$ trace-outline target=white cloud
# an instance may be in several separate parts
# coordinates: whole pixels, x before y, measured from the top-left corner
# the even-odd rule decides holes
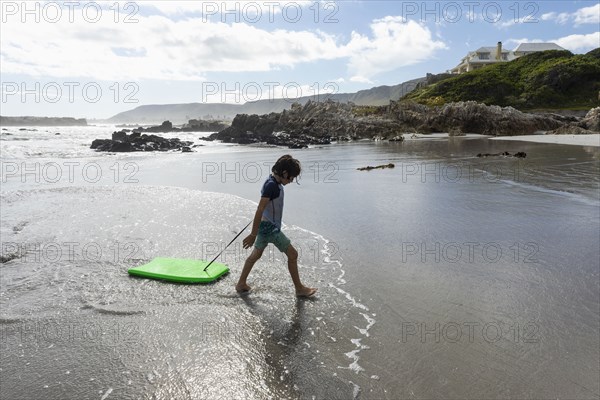
[[[369,82],[374,75],[423,61],[432,57],[436,50],[447,48],[442,41],[433,39],[428,28],[414,21],[402,21],[402,17],[387,17],[372,21],[370,36],[352,32],[350,40],[343,44],[337,36],[319,31],[300,30],[296,31],[280,29],[269,31],[246,23],[230,24],[214,21],[205,21],[199,16],[174,20],[165,16],[136,14],[137,23],[123,23],[123,17],[115,21],[115,12],[105,12],[97,23],[89,23],[76,12],[74,21],[62,20],[58,23],[36,22],[32,19],[23,24],[19,18],[8,19],[2,28],[0,60],[3,74],[9,73],[60,78],[90,78],[96,80],[121,81],[147,79],[182,80],[205,80],[209,72],[245,72],[268,71],[295,66],[301,63],[340,59],[347,59],[349,72],[354,81]],[[172,7],[197,7],[184,2]]]
[[[596,48],[600,47],[600,32],[594,32],[596,33],[584,34],[579,34],[571,35],[557,39],[553,41],[562,47],[569,50],[573,52],[586,52]]]
[[[346,48],[350,57],[349,69],[355,81],[361,77],[371,77],[379,73],[393,70],[405,66],[412,65],[425,60],[431,58],[436,50],[445,49],[446,45],[442,42],[434,40],[428,28],[412,20],[406,21],[401,17],[388,16],[382,19],[374,20],[370,27],[372,31],[372,39],[352,31],[351,39]]]
[[[572,13],[560,13],[552,12],[544,14],[539,18],[545,21],[554,21],[559,24],[563,25],[567,23],[572,22],[576,26],[586,24],[596,24],[600,23],[600,3],[593,6],[581,8]]]
[[[356,75],[354,76],[352,76],[349,80],[352,82],[362,83],[373,84],[373,82],[369,79],[365,77]]]
[[[574,13],[575,25],[586,24],[600,24],[600,3],[598,3],[593,6],[587,7],[578,10]]]
[[[113,15],[107,15],[95,25],[80,19],[65,24],[7,22],[3,24],[0,42],[2,47],[1,60],[3,73],[17,73],[35,76],[45,75],[55,77],[89,77],[100,80],[163,79],[180,80],[202,80],[208,71],[267,71],[283,66],[293,66],[298,63],[337,58],[344,55],[332,36],[319,32],[277,30],[270,32],[245,24],[229,24],[205,22],[198,18],[175,21],[161,16],[137,17],[140,22],[131,24],[114,23]]]
[[[557,23],[562,25],[563,24],[567,23],[571,17],[571,14],[565,13],[561,13],[551,12],[549,13],[544,14],[539,18],[542,20],[546,21],[550,21],[554,20]]]

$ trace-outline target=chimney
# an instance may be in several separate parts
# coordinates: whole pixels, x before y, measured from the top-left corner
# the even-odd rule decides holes
[[[496,60],[499,61],[502,59],[502,42],[498,42],[497,45],[496,56]]]

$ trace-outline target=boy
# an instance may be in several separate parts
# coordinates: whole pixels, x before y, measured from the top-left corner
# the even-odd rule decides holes
[[[289,240],[281,231],[281,224],[283,208],[284,193],[283,186],[292,182],[301,172],[300,162],[289,155],[281,156],[272,168],[272,173],[263,185],[261,192],[261,199],[254,217],[251,234],[243,240],[243,246],[246,250],[254,244],[253,251],[245,262],[242,273],[236,286],[236,291],[240,293],[247,292],[251,289],[246,280],[255,263],[259,260],[268,243],[273,243],[281,252],[286,254],[288,258],[288,269],[294,284],[297,297],[310,297],[318,290],[304,286],[300,281],[297,264],[298,253]]]

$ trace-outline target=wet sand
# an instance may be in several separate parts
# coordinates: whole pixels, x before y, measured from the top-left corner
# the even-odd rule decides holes
[[[512,136],[507,136],[490,138],[490,140],[504,140],[523,141],[539,143],[544,143],[561,144],[572,145],[591,146],[600,147],[600,134],[591,134],[589,135],[534,135]]]

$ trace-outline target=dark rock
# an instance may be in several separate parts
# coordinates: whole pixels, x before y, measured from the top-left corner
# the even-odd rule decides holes
[[[111,145],[110,150],[112,152],[129,152],[134,151],[133,145],[131,143],[127,142],[113,141]]]
[[[92,149],[98,149],[105,146],[106,145],[112,141],[108,139],[95,139],[92,143],[90,147]]]
[[[362,171],[369,171],[374,169],[378,169],[395,168],[395,165],[392,163],[389,164],[381,165],[375,167],[371,166],[364,167],[360,168],[357,168],[357,170]]]
[[[150,127],[143,130],[146,132],[161,133],[165,133],[174,131],[173,124],[169,121],[165,121],[159,126]],[[177,131],[180,129],[176,129]]]
[[[62,135],[60,134],[62,133],[59,132],[55,133],[55,135]]]
[[[217,132],[226,129],[228,125],[219,121],[210,121],[191,119],[182,127],[182,131],[191,132]]]
[[[512,155],[508,152],[504,151],[506,152],[498,153],[481,153],[477,154],[477,157],[481,158],[494,157],[511,157],[522,158],[526,158],[526,153],[524,152],[518,152]]]
[[[149,151],[162,151],[177,150],[186,151],[182,148],[191,146],[193,142],[183,141],[177,138],[169,139],[154,135],[140,134],[138,131],[129,135],[123,131],[118,132],[114,132],[111,139],[95,139],[92,143],[90,148],[97,151],[118,152]]]
[[[127,134],[123,129],[122,131],[114,132],[113,132],[112,136],[112,140],[115,141],[126,141],[127,139]]]
[[[14,259],[20,258],[20,255],[17,253],[8,253],[6,254],[0,255],[0,263],[5,263],[10,261]]]
[[[187,146],[185,146],[181,148],[181,152],[192,152],[191,148]]]

